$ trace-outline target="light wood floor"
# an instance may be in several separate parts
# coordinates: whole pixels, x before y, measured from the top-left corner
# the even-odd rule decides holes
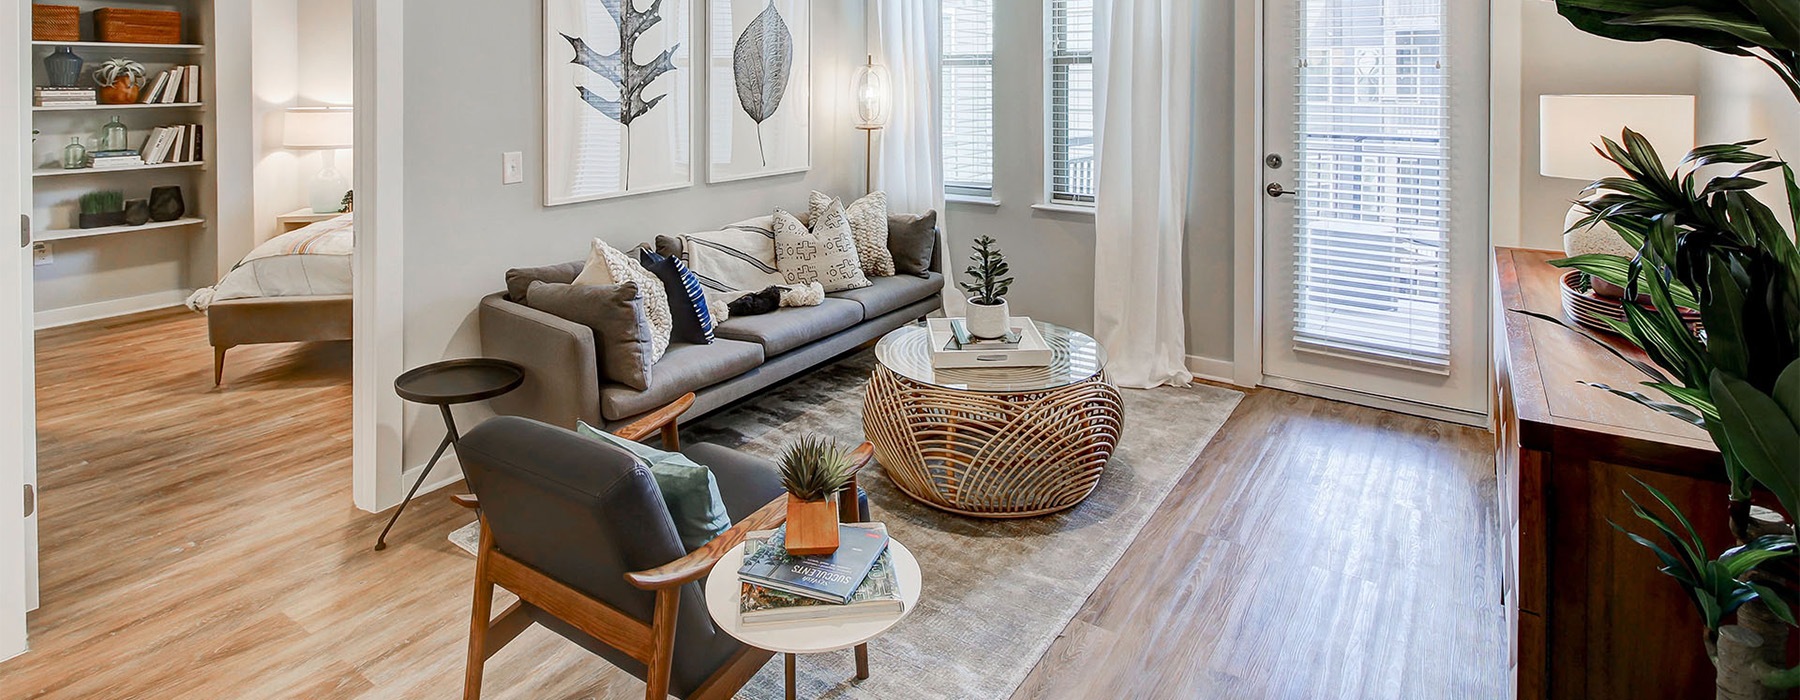
[[[30,618],[33,652],[0,665],[0,698],[451,698],[459,693],[472,562],[443,538],[470,517],[434,494],[413,505],[381,554],[368,549],[384,519],[351,506],[349,352],[347,343],[234,349],[223,392],[210,387],[210,353],[200,317],[177,310],[45,332],[38,339],[43,607]],[[1018,692],[1017,698],[1486,698],[1499,697],[1505,658],[1486,434],[1475,430],[1271,391],[1253,393]],[[535,628],[489,662],[488,698],[636,698],[642,686],[570,644]]]

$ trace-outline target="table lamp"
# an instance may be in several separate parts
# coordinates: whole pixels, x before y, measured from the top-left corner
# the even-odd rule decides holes
[[[1595,151],[1603,137],[1618,141],[1626,126],[1646,137],[1666,167],[1678,163],[1695,145],[1695,97],[1685,95],[1541,95],[1540,100],[1540,174],[1546,177],[1573,179],[1589,183],[1603,178],[1624,175],[1618,166]],[[1564,250],[1569,255],[1608,253],[1630,258],[1638,254],[1605,224],[1574,231],[1568,230],[1586,216],[1579,201],[1570,210],[1564,225]]]
[[[886,67],[875,63],[871,54],[866,64],[857,69],[852,82],[852,92],[856,113],[856,128],[866,131],[865,191],[872,192],[872,148],[873,132],[885,128],[890,118],[891,102],[891,75]]]
[[[335,155],[338,150],[351,148],[354,144],[354,124],[353,111],[349,108],[294,108],[286,112],[284,146],[293,150],[319,150],[322,154],[322,167],[309,185],[309,200],[313,213],[334,213],[342,211],[344,197],[350,188],[349,181],[335,168]]]

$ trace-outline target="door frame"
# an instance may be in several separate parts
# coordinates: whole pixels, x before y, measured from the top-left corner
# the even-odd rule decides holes
[[[31,353],[33,322],[25,306],[30,303],[29,253],[23,243],[15,248],[11,233],[24,217],[28,162],[23,144],[29,137],[28,104],[21,98],[16,109],[0,112],[0,134],[8,134],[0,151],[0,211],[0,218],[9,232],[0,241],[11,253],[0,256],[0,287],[15,287],[20,293],[0,295],[7,301],[0,310],[0,355],[0,389],[0,426],[18,426],[0,431],[0,509],[0,571],[8,572],[0,577],[0,661],[27,651],[26,612],[34,606],[35,568],[26,539],[34,536],[23,509],[23,497],[35,459],[35,426],[32,420],[33,380]],[[25,95],[23,88],[29,79],[29,48],[23,29],[29,25],[29,2],[8,7],[15,21],[0,40],[0,54],[14,56],[14,69],[0,71],[0,94]]]
[[[358,198],[354,299],[353,416],[353,500],[358,509],[376,513],[398,504],[402,497],[404,406],[390,387],[404,364],[404,107],[404,0],[353,0],[356,158],[354,175]]]

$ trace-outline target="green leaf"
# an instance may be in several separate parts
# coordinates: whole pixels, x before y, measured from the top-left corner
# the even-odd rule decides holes
[[[1621,256],[1606,254],[1586,254],[1548,261],[1551,265],[1561,268],[1569,268],[1576,269],[1622,288],[1627,287],[1629,283],[1629,270],[1631,261]],[[1678,305],[1686,308],[1699,309],[1699,304],[1690,290],[1679,282],[1671,281],[1669,290]]]
[[[1761,600],[1773,615],[1790,626],[1798,626],[1792,610],[1781,597],[1778,593],[1762,585],[1752,582],[1745,582],[1745,586],[1757,594],[1757,598]]]
[[[1767,29],[1752,22],[1710,14],[1693,8],[1677,7],[1646,12],[1615,20],[1613,24],[1642,27],[1672,27],[1727,34],[1756,46],[1769,46],[1778,43]]]
[[[1781,372],[1773,386],[1772,397],[1784,411],[1797,430],[1800,430],[1800,359],[1796,359]]]
[[[1622,390],[1603,384],[1583,381],[1582,384],[1606,391],[1613,394],[1630,400],[1640,405],[1676,418],[1700,428],[1705,428],[1705,421],[1703,416],[1683,406],[1655,401],[1641,393]]]
[[[1791,51],[1800,51],[1800,4],[1789,0],[1742,0],[1743,4],[1749,8],[1772,36],[1779,44]]]
[[[1800,457],[1800,433],[1776,401],[1742,380],[1715,370],[1711,379],[1711,393],[1718,408],[1728,444],[1719,447],[1731,450],[1753,477],[1771,491],[1789,515],[1800,513],[1800,471],[1795,466]]]
[[[1573,326],[1556,317],[1524,309],[1509,309],[1510,312],[1550,322],[1576,333],[1596,345],[1637,369],[1651,379],[1657,382],[1667,383],[1670,379],[1654,367],[1624,354],[1610,344],[1597,338],[1583,330]]]

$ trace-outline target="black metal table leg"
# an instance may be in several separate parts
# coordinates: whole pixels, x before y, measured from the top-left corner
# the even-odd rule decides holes
[[[449,405],[439,405],[448,431],[445,437],[424,469],[390,519],[379,536],[373,550],[380,551],[385,549],[385,537],[392,528],[446,450],[460,438]]]

